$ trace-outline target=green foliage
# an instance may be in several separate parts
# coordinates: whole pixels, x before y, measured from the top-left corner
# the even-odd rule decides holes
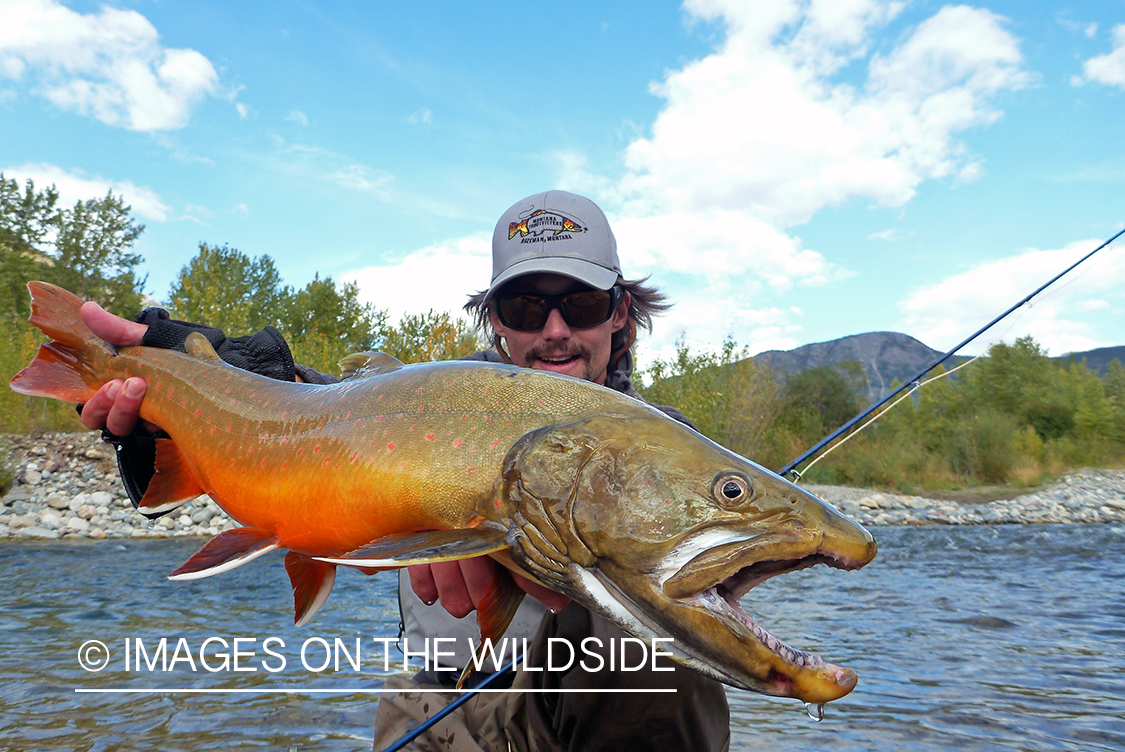
[[[461,318],[454,319],[447,311],[439,313],[432,310],[424,314],[414,315],[408,314],[403,317],[397,326],[385,330],[381,349],[404,363],[418,363],[457,359],[482,349],[482,344],[470,325]]]
[[[170,295],[170,309],[176,317],[187,321],[202,322],[235,335],[256,332],[270,325],[277,326],[291,294],[290,289],[282,286],[280,276],[271,257],[267,255],[252,260],[236,249],[200,243],[198,253],[181,271],[172,285]]]
[[[317,274],[312,281],[285,301],[280,329],[289,343],[296,361],[325,372],[336,373],[338,361],[349,353],[380,349],[387,313],[360,302],[358,285],[352,281],[338,288],[330,277],[321,278]]]
[[[675,358],[669,361],[657,360],[634,382],[649,381],[649,385],[639,390],[649,402],[676,407],[692,420],[704,435],[748,457],[754,457],[759,452],[764,438],[779,410],[778,388],[768,369],[748,359],[745,348],[739,349],[733,340],[727,339],[720,353],[692,353],[689,346],[682,340],[677,343]]]
[[[813,469],[811,480],[889,487],[956,487],[987,484],[1034,485],[1071,467],[1120,465],[1125,458],[1125,369],[1118,362],[1110,367],[1104,380],[1081,363],[1057,364],[1031,338],[1021,338],[1012,345],[1000,344],[991,348],[988,355],[958,372],[958,381],[947,379],[930,382],[919,392],[917,402],[907,400]]]
[[[32,279],[38,279],[51,273],[52,262],[43,249],[57,217],[57,192],[53,186],[44,191],[36,191],[30,179],[22,192],[16,180],[6,180],[0,172],[0,297],[0,317],[7,319],[24,319],[30,314],[26,283]]]
[[[77,202],[72,210],[59,213],[53,254],[54,266],[50,281],[87,300],[95,300],[108,310],[119,315],[132,316],[141,306],[143,279],[138,280],[134,270],[141,260],[141,256],[130,251],[145,227],[137,224],[129,216],[130,207],[109,192],[104,198]]]
[[[863,394],[867,389],[866,377],[861,365],[856,361],[846,361],[834,367],[815,367],[790,375],[780,396],[781,405],[758,460],[767,466],[776,469],[784,466],[860,412],[864,405]]]
[[[29,179],[23,187],[0,174],[0,376],[4,384],[33,358],[42,336],[26,322],[30,310],[26,282],[35,279],[58,284],[117,313],[131,316],[140,306],[142,281],[133,272],[141,257],[130,250],[144,228],[129,217],[129,207],[111,193],[104,198],[77,202],[71,209],[60,208],[55,187],[38,191]],[[75,430],[79,425],[72,406],[48,399],[24,397],[4,388],[0,390],[0,432],[28,432],[54,430]]]

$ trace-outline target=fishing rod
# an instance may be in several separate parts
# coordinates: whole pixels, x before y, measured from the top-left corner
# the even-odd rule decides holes
[[[954,355],[961,349],[1071,271],[1125,233],[1123,229],[1004,312],[952,349],[935,360],[875,405],[863,411],[780,470],[779,475],[792,474],[798,480],[800,475],[794,468],[905,390],[915,386],[924,375]],[[509,665],[493,673],[472,690],[467,692],[404,735],[392,745],[386,748],[385,752],[397,752],[478,693],[483,688],[505,675],[515,670],[516,662],[514,659]]]
[[[935,360],[876,404],[863,411],[833,432],[795,460],[779,470],[778,474],[783,476],[790,474],[796,479],[800,479],[800,473],[795,470],[796,466],[814,454],[905,390],[916,386],[921,378],[932,369],[943,363],[972,341],[1035,297],[1054,283],[1125,233],[1123,229],[1042,285],[949,351]]]
[[[384,752],[397,752],[449,714],[462,705],[486,687],[501,677],[515,670],[518,658],[513,658],[512,662],[504,668],[497,671],[486,678],[472,690],[465,693],[398,739],[395,743],[385,749]]]

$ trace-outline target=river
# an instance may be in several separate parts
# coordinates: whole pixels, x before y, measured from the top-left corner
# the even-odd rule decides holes
[[[753,590],[742,605],[785,642],[859,671],[860,685],[850,696],[828,706],[823,722],[813,723],[800,704],[731,690],[733,748],[784,751],[1114,750],[1125,750],[1125,526],[1108,524],[876,528],[880,556],[863,571],[846,573],[821,567],[777,578]],[[303,693],[307,691],[378,688],[385,661],[380,639],[398,633],[393,577],[342,571],[331,599],[308,628],[293,628],[288,583],[276,554],[216,577],[194,582],[169,582],[164,576],[198,547],[199,540],[153,539],[116,541],[0,541],[0,750],[190,750],[230,749],[369,750],[377,694]],[[168,672],[135,668],[138,639],[153,661],[160,638],[168,638],[166,658],[180,657]],[[92,639],[105,643],[110,655],[107,667],[93,674],[79,667],[80,647]],[[155,689],[239,689],[239,694],[91,693],[74,690]],[[347,650],[338,670],[315,671],[337,639]],[[359,639],[362,652],[360,671],[347,662]],[[220,660],[239,650],[239,671]],[[300,689],[299,694],[265,693],[262,689]],[[126,639],[132,647],[130,670],[124,665]]]

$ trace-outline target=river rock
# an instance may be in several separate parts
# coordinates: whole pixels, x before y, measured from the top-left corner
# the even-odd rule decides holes
[[[46,505],[54,509],[61,510],[69,509],[71,501],[70,499],[61,494],[54,493],[47,496],[45,500]]]

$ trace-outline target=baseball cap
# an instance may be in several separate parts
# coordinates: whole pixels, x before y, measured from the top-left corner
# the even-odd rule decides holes
[[[564,191],[553,190],[530,196],[516,203],[502,215],[495,228],[493,238],[493,269],[491,282],[485,300],[491,298],[498,288],[511,279],[531,273],[554,273],[572,278],[597,289],[610,289],[622,274],[614,237],[603,211],[587,198]]]

